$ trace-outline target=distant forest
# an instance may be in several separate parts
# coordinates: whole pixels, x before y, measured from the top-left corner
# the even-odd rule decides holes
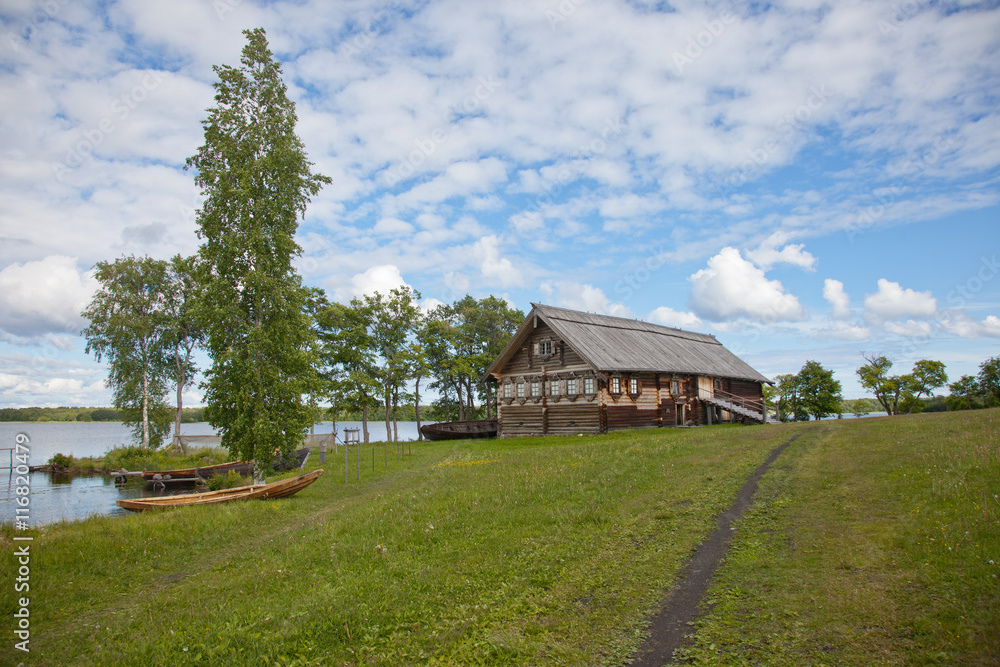
[[[27,407],[23,408],[0,408],[0,422],[111,422],[122,421],[119,412],[113,408],[101,407]],[[182,423],[194,423],[204,421],[204,408],[182,408]],[[421,421],[434,421],[446,419],[443,415],[437,415],[438,409],[434,406],[420,405]],[[416,421],[413,405],[403,405],[396,410],[397,421]],[[336,421],[361,421],[361,411],[355,413],[341,411],[336,417]],[[376,407],[369,410],[369,421],[385,421],[384,408]],[[331,421],[334,417],[326,406],[319,406],[316,421]]]

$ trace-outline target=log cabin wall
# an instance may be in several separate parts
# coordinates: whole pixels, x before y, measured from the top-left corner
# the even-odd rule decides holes
[[[498,383],[499,408],[498,412],[499,436],[593,433],[604,432],[604,422],[601,409],[600,378],[579,355],[542,321],[502,370]]]

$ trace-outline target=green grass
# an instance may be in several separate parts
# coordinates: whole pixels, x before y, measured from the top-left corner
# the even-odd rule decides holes
[[[737,527],[732,548],[709,594],[716,606],[698,625],[695,645],[683,656],[696,665],[1000,665],[1000,410],[866,420],[847,420],[823,425],[814,436],[794,442],[761,485],[757,503]]]
[[[373,474],[370,448],[363,449],[362,480],[344,483],[343,459],[330,452],[321,480],[292,498],[60,524],[31,532],[31,665],[267,665],[617,665],[624,664],[644,637],[645,619],[744,482],[770,451],[796,433],[803,433],[761,482],[761,503],[742,522],[713,594],[716,604],[689,655],[704,664],[918,664],[932,660],[988,664],[997,657],[981,647],[997,640],[997,544],[997,500],[998,476],[997,410],[975,413],[772,426],[621,432],[600,436],[413,444],[413,454],[398,459],[390,444],[387,467],[380,448]],[[12,528],[0,529],[3,613],[10,619],[15,607]],[[17,663],[11,640],[1,650]]]

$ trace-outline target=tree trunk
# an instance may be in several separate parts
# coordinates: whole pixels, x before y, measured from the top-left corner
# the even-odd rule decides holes
[[[175,414],[174,435],[177,442],[181,448],[182,452],[186,455],[186,448],[181,438],[182,400],[182,392],[186,382],[186,372],[185,374],[186,364],[181,366],[180,356],[175,352],[175,362],[177,371],[176,410]]]
[[[142,449],[149,449],[149,433],[148,410],[148,366],[144,364],[142,379],[143,390],[142,395]]]
[[[366,402],[362,408],[362,421],[363,427],[364,443],[367,444],[369,443],[368,419],[368,406]]]
[[[421,375],[417,375],[415,383],[414,408],[415,408],[415,418],[417,426],[418,441],[422,441],[423,439],[422,433],[420,432],[421,422],[419,408],[419,400],[420,396],[419,389],[421,379]]]

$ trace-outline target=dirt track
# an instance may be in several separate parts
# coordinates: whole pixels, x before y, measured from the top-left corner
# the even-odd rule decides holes
[[[679,575],[677,583],[666,595],[662,601],[660,611],[651,619],[650,636],[635,655],[632,665],[643,667],[659,667],[670,664],[675,650],[684,645],[685,640],[698,616],[699,609],[716,570],[729,548],[733,523],[752,505],[759,481],[780,454],[802,434],[798,434],[773,450],[765,462],[761,464],[740,489],[733,504],[718,517],[716,528],[703,543],[699,545],[691,559]]]

